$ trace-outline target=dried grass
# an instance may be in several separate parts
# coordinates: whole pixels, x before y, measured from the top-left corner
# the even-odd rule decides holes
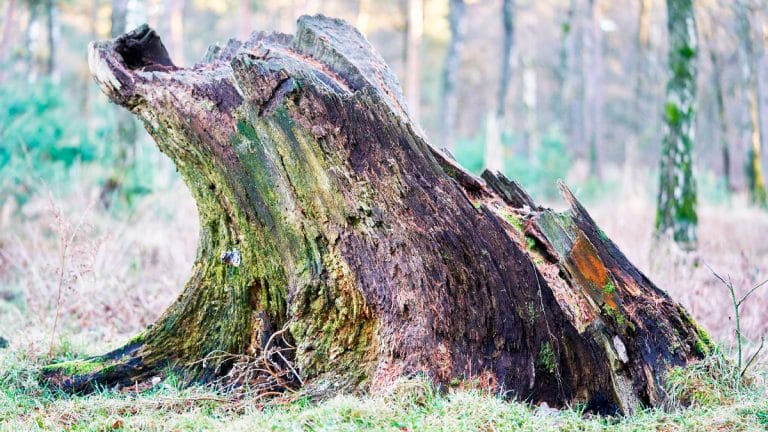
[[[91,206],[98,198],[98,189],[83,187],[88,193],[51,201],[45,196],[34,198],[21,210],[21,214],[0,227],[0,334],[16,345],[44,346],[46,339],[50,338],[57,304],[61,315],[57,338],[64,342],[59,351],[66,352],[70,345],[94,353],[102,352],[105,342],[115,346],[153,322],[178,294],[189,273],[196,248],[198,221],[194,203],[182,183],[176,182],[166,189],[154,193],[141,201],[129,216],[114,216]],[[768,277],[768,244],[761,233],[768,232],[768,212],[748,206],[744,197],[734,197],[730,205],[705,203],[700,208],[700,244],[697,254],[682,253],[673,244],[653,241],[653,200],[648,192],[623,195],[620,206],[613,199],[589,203],[588,208],[601,227],[643,272],[685,306],[714,339],[729,345],[736,341],[728,291],[702,263],[706,262],[719,273],[731,277],[739,295]],[[748,341],[757,341],[767,332],[768,289],[758,291],[742,307],[742,333]],[[60,232],[63,227],[70,230],[80,219],[84,220],[67,247],[66,271],[61,278]],[[57,302],[58,281],[62,281],[62,301]],[[241,358],[240,370],[256,360]],[[747,355],[757,347],[748,343]]]

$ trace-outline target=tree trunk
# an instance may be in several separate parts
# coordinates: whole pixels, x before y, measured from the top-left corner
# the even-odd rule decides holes
[[[109,98],[136,113],[163,152],[172,158],[197,202],[201,231],[194,271],[176,303],[152,326],[118,350],[99,357],[45,367],[47,379],[71,391],[85,391],[96,385],[131,386],[172,369],[189,382],[210,380],[226,372],[232,361],[223,354],[264,353],[271,344],[283,345],[286,359],[311,395],[355,391],[380,391],[401,377],[420,374],[443,386],[467,378],[519,398],[558,406],[582,401],[589,410],[603,413],[630,412],[643,405],[657,406],[664,400],[663,379],[668,368],[690,362],[707,353],[712,344],[684,310],[629,263],[564,186],[562,191],[572,209],[561,214],[537,206],[514,181],[485,172],[483,182],[426,143],[406,109],[396,78],[365,39],[345,22],[318,16],[300,18],[296,36],[261,34],[244,43],[234,41],[207,61],[188,69],[175,68],[155,32],[144,26],[113,41],[93,43],[88,54],[93,75]]]
[[[15,11],[15,0],[9,0],[6,7],[3,22],[3,27],[2,36],[0,36],[0,60],[4,62],[10,61],[11,57],[9,54],[9,48],[12,32],[11,30],[13,26]],[[1,70],[0,74],[2,74]]]
[[[723,169],[723,183],[726,190],[730,193],[733,189],[730,165],[730,150],[728,126],[725,107],[722,74],[723,64],[717,52],[717,47],[711,43],[712,39],[707,38],[709,49],[710,59],[712,66],[712,83],[715,99],[715,104],[720,140],[721,153]]]
[[[454,136],[456,125],[456,121],[458,100],[456,87],[458,81],[465,28],[465,7],[464,0],[450,0],[449,23],[451,34],[443,69],[441,116],[441,122],[442,146],[450,151],[454,151]]]
[[[636,188],[634,178],[635,165],[638,163],[637,156],[641,143],[647,139],[648,124],[647,85],[650,73],[649,69],[650,63],[650,22],[651,0],[639,0],[639,6],[637,28],[635,43],[636,55],[634,56],[635,62],[635,82],[633,106],[634,128],[634,136],[624,141],[624,163],[623,170],[625,190],[629,192]]]
[[[421,46],[423,30],[423,4],[424,0],[407,0],[406,54],[406,59],[405,75],[407,103],[409,113],[414,120],[418,121],[420,114],[420,109],[421,87],[420,81],[421,73]]]
[[[47,54],[45,66],[45,73],[49,78],[58,79],[56,59],[59,31],[58,22],[58,10],[55,0],[48,0],[45,2],[46,22],[46,30]]]
[[[570,150],[578,157],[583,157],[586,144],[584,102],[584,67],[583,49],[584,41],[583,34],[584,30],[583,19],[581,9],[581,2],[577,0],[570,0],[566,15],[566,20],[562,25],[561,73],[563,107],[566,111],[565,118],[567,119],[566,128]]]
[[[589,149],[588,159],[591,175],[598,179],[602,179],[602,166],[600,153],[602,149],[603,125],[603,64],[602,41],[602,30],[600,26],[600,19],[599,0],[589,0],[588,20],[589,26],[585,35],[586,42],[585,47],[589,55],[589,61],[583,64],[584,70],[583,75],[585,79],[585,103],[584,110],[589,120],[586,125],[586,130]]]
[[[501,68],[495,112],[489,111],[486,120],[486,130],[484,160],[485,168],[491,172],[503,172],[506,158],[501,137],[505,129],[506,101],[511,81],[514,41],[514,0],[503,0],[502,9],[503,39]]]
[[[12,72],[13,67],[9,65],[12,59],[11,50],[12,29],[14,25],[15,13],[15,0],[9,0],[6,7],[3,21],[2,34],[0,37],[0,64],[8,64],[0,68],[0,84],[3,84],[7,78]]]
[[[514,43],[514,31],[515,5],[514,0],[503,0],[502,9],[503,35],[503,42],[502,61],[500,79],[500,83],[498,93],[496,114],[500,125],[503,125],[506,112],[506,101],[509,90],[509,84],[511,80]]]
[[[667,0],[669,44],[669,79],[667,83],[665,109],[666,134],[663,141],[660,168],[660,179],[656,220],[656,229],[658,233],[670,233],[676,242],[684,248],[691,249],[695,247],[697,237],[696,190],[693,175],[692,151],[694,137],[696,102],[696,80],[697,72],[696,61],[698,50],[695,19],[692,0]]]
[[[522,97],[525,116],[524,137],[523,136],[525,154],[533,164],[537,164],[536,159],[540,141],[538,132],[537,103],[537,77],[536,66],[531,58],[525,58],[522,62]]]
[[[114,143],[112,150],[114,154],[114,172],[105,182],[100,191],[99,202],[105,208],[110,208],[115,195],[124,192],[126,176],[136,162],[136,142],[138,135],[137,125],[131,113],[122,107],[118,107],[115,114],[116,126],[113,137]],[[115,38],[126,32],[128,7],[129,0],[113,0],[111,15],[111,36]]]
[[[747,157],[746,174],[751,201],[756,205],[764,207],[768,205],[768,195],[766,191],[762,165],[762,156],[760,117],[758,94],[758,85],[756,73],[757,69],[757,60],[752,40],[751,25],[749,19],[750,11],[743,0],[735,2],[735,11],[736,15],[743,74],[744,92],[746,99],[746,105],[748,109],[748,119],[750,135],[749,140],[750,144]]]

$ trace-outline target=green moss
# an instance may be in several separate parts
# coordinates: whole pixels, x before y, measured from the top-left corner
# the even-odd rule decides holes
[[[523,225],[522,220],[518,217],[512,214],[508,213],[504,213],[503,215],[505,220],[518,230],[518,231],[523,232]]]
[[[668,123],[673,124],[678,124],[682,116],[682,113],[674,103],[668,102],[665,106],[665,112]]]
[[[534,250],[536,245],[535,240],[533,237],[526,235],[525,238],[526,240],[527,248],[529,251],[533,251]]]
[[[710,354],[714,345],[714,344],[707,332],[696,324],[696,338],[694,343],[696,351],[700,354],[705,356]]]
[[[556,361],[555,354],[550,343],[551,342],[545,342],[540,348],[538,359],[538,363],[541,368],[546,371],[550,373],[554,373],[556,366]]]
[[[616,323],[621,326],[627,325],[627,321],[624,315],[617,309],[606,304],[604,304],[602,308],[604,314],[612,319]]]
[[[535,322],[537,314],[536,308],[535,308],[534,304],[529,302],[528,304],[527,302],[527,317],[530,324],[533,325]]]
[[[615,292],[616,290],[616,288],[612,281],[608,281],[603,288],[603,292],[606,294],[611,294]]]
[[[89,374],[103,370],[107,367],[104,362],[96,358],[97,359],[76,360],[66,361],[52,364],[43,367],[42,370],[45,373],[63,372],[66,375],[82,375]]]
[[[143,343],[146,335],[146,331],[142,331],[136,335],[128,341],[126,345],[133,345]]]

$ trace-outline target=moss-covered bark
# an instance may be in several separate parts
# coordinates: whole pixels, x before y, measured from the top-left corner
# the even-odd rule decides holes
[[[696,64],[698,49],[695,19],[692,0],[667,0],[669,45],[668,64],[670,74],[667,84],[667,95],[664,107],[665,135],[663,140],[660,170],[660,178],[656,222],[656,231],[661,234],[670,233],[676,242],[685,248],[694,248],[697,240],[697,198],[692,159],[696,110]]]
[[[758,59],[753,46],[750,20],[749,16],[750,12],[747,2],[739,0],[734,2],[734,9],[737,20],[737,32],[739,39],[740,55],[742,64],[744,92],[747,110],[750,136],[745,171],[750,200],[756,205],[763,207],[768,206],[768,194],[766,190],[762,164],[762,133],[760,119],[760,106],[758,99],[757,63]]]
[[[114,41],[92,44],[90,66],[103,91],[114,101],[131,109],[143,122],[161,150],[173,159],[197,201],[202,233],[193,275],[176,303],[142,335],[115,352],[81,362],[48,366],[46,376],[69,390],[85,390],[94,384],[131,385],[172,368],[190,381],[206,381],[227,371],[228,364],[211,354],[261,352],[270,336],[281,328],[295,350],[291,359],[310,393],[384,389],[400,377],[422,374],[445,386],[458,379],[475,379],[515,397],[558,405],[580,401],[596,412],[629,412],[642,405],[658,405],[663,399],[662,382],[666,369],[699,358],[704,343],[689,316],[627,261],[564,187],[572,209],[562,214],[540,207],[511,180],[486,172],[483,180],[470,175],[447,156],[431,147],[410,119],[394,75],[360,34],[343,22],[319,16],[300,18],[296,36],[255,34],[246,42],[231,41],[225,48],[212,49],[206,61],[189,69],[176,69],[153,31],[143,27]]]

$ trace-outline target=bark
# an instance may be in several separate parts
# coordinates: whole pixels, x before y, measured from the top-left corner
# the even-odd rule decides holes
[[[718,127],[719,129],[721,153],[723,169],[723,184],[728,192],[733,190],[731,171],[731,162],[728,125],[726,115],[722,73],[723,65],[717,52],[717,48],[710,43],[709,46],[710,59],[712,66],[712,84],[715,97]]]
[[[697,70],[696,63],[698,48],[695,19],[692,0],[667,0],[669,44],[669,77],[666,89],[665,115],[666,131],[662,146],[659,189],[656,220],[656,231],[661,234],[671,233],[672,238],[685,249],[695,248],[697,237],[697,217],[696,210],[697,200],[692,158],[696,108],[696,84]]]
[[[762,157],[759,101],[758,100],[757,59],[752,39],[752,35],[748,8],[744,1],[740,0],[735,3],[735,9],[742,64],[744,91],[746,98],[746,105],[748,109],[748,120],[750,133],[746,169],[746,176],[751,200],[754,204],[764,207],[768,205],[768,196],[766,190],[762,164]]]
[[[0,65],[4,65],[0,70],[0,84],[4,83],[10,72],[11,67],[3,64],[4,63],[10,63],[12,57],[10,48],[12,36],[12,28],[14,23],[15,9],[15,0],[9,0],[5,10],[2,34],[0,37]]]
[[[59,32],[58,21],[58,8],[55,0],[46,0],[45,4],[46,20],[46,32],[47,54],[45,66],[45,72],[47,76],[57,78],[57,71],[56,58]]]
[[[463,0],[450,0],[449,22],[451,37],[446,54],[442,76],[443,80],[442,85],[441,124],[442,146],[450,151],[454,150],[454,136],[455,132],[458,100],[457,86],[461,61],[461,55],[464,42],[465,25],[465,5]]]
[[[586,63],[585,30],[584,8],[579,0],[575,0],[577,11],[577,23],[573,37],[573,54],[571,57],[573,61],[572,69],[574,73],[571,81],[575,81],[573,87],[573,96],[571,105],[572,137],[572,143],[575,156],[581,159],[586,158],[588,154],[587,134],[588,112],[586,100],[586,92],[587,70],[585,67]]]
[[[584,111],[587,115],[586,131],[589,148],[588,161],[589,159],[590,174],[598,179],[602,179],[602,169],[600,153],[602,148],[603,126],[603,69],[602,32],[600,24],[599,0],[589,0],[588,17],[589,26],[585,36],[585,47],[589,57],[589,61],[583,64],[585,81]]]
[[[514,31],[515,5],[514,0],[503,0],[502,11],[503,33],[502,63],[501,68],[500,82],[498,94],[496,115],[502,125],[503,123],[506,111],[506,99],[509,92],[509,85],[511,80],[514,42]]]
[[[583,54],[583,26],[579,0],[570,0],[566,15],[566,20],[562,26],[562,35],[561,66],[563,107],[566,111],[567,124],[566,129],[570,146],[573,153],[578,156],[583,156],[586,141],[584,103],[584,72],[583,67],[584,63]]]
[[[634,169],[637,162],[638,150],[641,144],[646,139],[648,128],[647,85],[650,73],[650,22],[651,0],[639,0],[637,31],[635,42],[636,55],[634,57],[636,62],[635,69],[635,84],[633,105],[634,109],[634,137],[625,140],[624,155],[624,184],[627,188],[634,183]]]
[[[522,67],[522,82],[523,104],[525,115],[524,140],[524,151],[532,163],[536,163],[535,159],[539,146],[538,124],[537,113],[537,74],[535,65],[531,59],[524,59]]]
[[[576,0],[570,0],[564,16],[561,22],[560,47],[558,55],[558,66],[555,73],[560,91],[559,98],[556,102],[553,108],[554,112],[563,113],[565,105],[569,101],[568,94],[570,69],[569,67],[572,62],[572,34]]]
[[[7,61],[10,59],[9,48],[12,32],[11,30],[13,25],[15,12],[15,0],[9,0],[6,6],[3,22],[3,27],[2,36],[0,36],[0,59]]]
[[[114,38],[126,32],[128,5],[128,0],[112,0],[111,21],[111,37]]]
[[[279,330],[286,347],[296,347],[289,359],[309,394],[383,390],[399,378],[419,374],[443,386],[468,378],[513,397],[559,406],[582,401],[589,410],[602,413],[631,412],[641,406],[662,404],[664,371],[702,357],[712,345],[684,310],[629,263],[564,186],[562,191],[572,209],[561,214],[538,206],[516,183],[488,172],[479,180],[427,143],[407,110],[395,77],[362,35],[345,22],[319,16],[299,18],[296,36],[255,34],[247,42],[234,42],[191,69],[176,68],[155,33],[144,26],[113,41],[92,43],[89,56],[92,72],[105,94],[137,115],[160,147],[174,162],[197,202],[201,231],[194,272],[179,298],[154,325],[123,347],[107,355],[45,367],[47,379],[70,391],[85,391],[95,385],[132,386],[171,368],[188,382],[212,380],[230,367],[220,353],[260,353]]]

